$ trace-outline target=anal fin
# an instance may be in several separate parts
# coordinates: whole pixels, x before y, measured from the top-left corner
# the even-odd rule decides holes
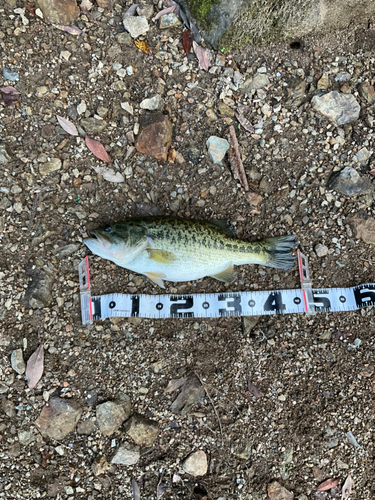
[[[227,283],[233,282],[236,278],[237,275],[234,269],[233,265],[232,265],[228,267],[228,268],[221,272],[217,274],[213,275],[211,275],[211,277],[223,282],[229,282]]]
[[[161,287],[161,288],[165,288],[164,281],[163,283],[163,278],[165,278],[166,277],[164,273],[159,273],[149,272],[145,272],[147,273],[143,273],[147,278],[155,284]]]

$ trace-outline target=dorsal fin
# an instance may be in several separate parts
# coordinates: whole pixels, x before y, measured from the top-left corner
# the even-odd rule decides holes
[[[236,236],[235,232],[229,221],[225,219],[213,219],[206,221],[210,224],[213,225],[223,231],[226,235],[231,237]]]

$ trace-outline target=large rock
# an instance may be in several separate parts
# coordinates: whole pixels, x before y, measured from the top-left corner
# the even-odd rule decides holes
[[[237,49],[253,43],[260,44],[282,41],[288,39],[298,39],[310,33],[324,33],[339,29],[345,29],[352,23],[366,25],[375,13],[375,2],[371,0],[351,0],[347,2],[340,0],[285,0],[278,2],[274,0],[214,0],[206,0],[202,2],[195,0],[177,0],[187,12],[187,17],[197,24],[205,39],[215,48]]]
[[[109,401],[98,405],[96,413],[97,421],[100,431],[106,436],[111,436],[122,424],[125,420],[129,417],[131,409],[130,400],[128,404],[122,404],[122,402],[115,402]]]
[[[341,194],[345,196],[363,195],[369,193],[372,189],[370,181],[365,177],[360,175],[357,170],[350,166],[344,167],[344,169],[337,173],[334,173],[329,180],[328,185],[329,188],[336,191]]]
[[[56,440],[60,440],[74,430],[82,413],[82,408],[78,401],[72,399],[52,398],[46,406],[42,410],[38,418],[35,423],[38,427],[42,435]]]
[[[139,152],[147,154],[159,160],[166,160],[172,139],[172,125],[167,116],[160,113],[149,113],[142,116],[140,120],[140,131],[136,145],[136,148]]]
[[[24,297],[21,301],[21,306],[29,308],[41,308],[48,307],[52,300],[52,291],[54,280],[54,272],[52,264],[44,264],[41,260],[37,259],[33,268],[29,273],[32,277],[32,279],[27,286]]]
[[[74,22],[78,17],[80,13],[76,0],[37,0],[36,5],[41,11],[45,19],[54,24],[68,25]]]
[[[336,91],[333,91],[321,96],[317,95],[313,97],[311,102],[313,109],[317,111],[334,123],[339,126],[352,122],[358,119],[360,110],[360,106],[353,95],[340,93]]]
[[[127,421],[124,427],[125,432],[130,436],[137,445],[144,446],[150,446],[155,440],[158,436],[159,431],[157,422],[150,420],[143,416],[138,414],[135,414]]]

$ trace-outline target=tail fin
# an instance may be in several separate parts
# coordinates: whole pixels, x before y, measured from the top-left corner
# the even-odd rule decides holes
[[[291,250],[296,244],[296,240],[294,236],[283,236],[279,237],[275,237],[262,240],[261,243],[263,247],[266,251],[268,255],[267,261],[263,265],[270,267],[282,269],[286,270],[290,269],[294,266],[295,258],[292,254]]]

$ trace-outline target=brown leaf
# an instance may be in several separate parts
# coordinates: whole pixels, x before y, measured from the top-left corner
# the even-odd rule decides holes
[[[342,495],[341,500],[348,500],[352,492],[353,485],[353,481],[350,475],[348,475],[342,488]]]
[[[368,173],[373,176],[375,177],[375,169],[373,169],[368,172]]]
[[[183,377],[179,379],[173,379],[169,382],[167,387],[164,391],[164,392],[169,393],[173,392],[179,389],[182,385],[186,383],[187,379],[186,377]]]
[[[5,106],[10,106],[12,105],[19,100],[19,93],[14,87],[10,86],[5,86],[7,87],[0,88]]]
[[[210,52],[206,49],[197,44],[194,40],[193,45],[194,51],[203,70],[208,71],[209,68],[211,64],[211,56]]]
[[[85,140],[85,142],[90,151],[98,158],[105,162],[110,163],[111,163],[111,161],[104,147],[100,142],[90,138],[86,135]]]
[[[177,9],[177,5],[173,5],[173,6],[165,8],[157,13],[153,18],[153,21],[155,21],[159,19],[161,17],[170,13],[175,13]]]
[[[182,40],[183,46],[186,54],[188,57],[190,53],[193,46],[193,42],[194,38],[192,31],[188,29],[186,29],[183,31]]]
[[[54,27],[58,29],[66,32],[70,34],[78,36],[79,35],[84,31],[82,29],[81,31],[78,27],[74,26],[68,26],[56,24],[55,23]]]
[[[25,373],[29,389],[30,388],[34,388],[42,376],[44,367],[44,343],[41,343],[34,353],[30,357],[27,363],[26,369]]]
[[[61,127],[69,134],[75,136],[79,136],[78,131],[76,127],[73,123],[66,119],[58,115],[56,115],[57,120],[58,120]]]
[[[253,395],[254,397],[259,398],[263,397],[264,395],[252,382],[248,381],[248,389],[249,393]]]
[[[148,55],[152,55],[152,52],[148,45],[146,41],[142,40],[134,40],[135,45],[143,52]]]
[[[138,484],[133,477],[131,480],[131,489],[133,493],[133,496],[134,500],[140,500],[140,489]]]
[[[317,491],[327,491],[334,487],[338,485],[340,478],[330,478],[325,481],[318,486]]]
[[[237,118],[239,122],[245,130],[251,133],[254,133],[254,128],[250,122],[241,114],[240,113],[236,113],[236,118]]]
[[[24,7],[31,13],[29,14],[31,14],[35,16],[35,11],[36,9],[25,2],[23,2]]]

